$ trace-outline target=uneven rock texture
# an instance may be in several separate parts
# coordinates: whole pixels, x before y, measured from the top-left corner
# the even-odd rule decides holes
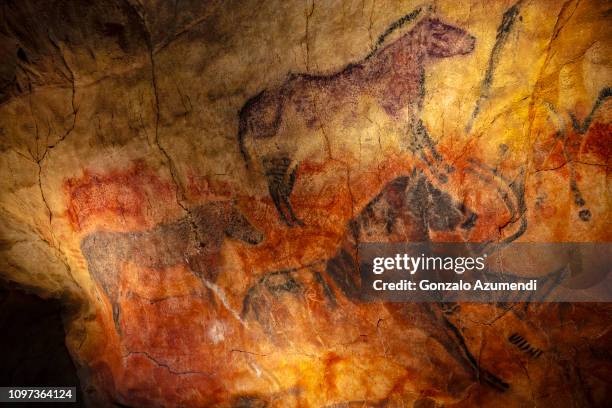
[[[611,308],[609,304],[464,304],[458,305],[361,303],[357,297],[356,247],[359,242],[447,241],[610,242],[611,46],[610,2],[589,0],[499,1],[255,1],[124,0],[62,1],[6,0],[0,6],[0,272],[4,279],[42,296],[60,299],[66,305],[66,343],[78,369],[89,406],[243,407],[605,406],[610,399]]]
[[[62,311],[60,302],[56,299],[43,299],[34,295],[26,295],[21,290],[10,288],[0,288],[0,325],[3,329],[3,335],[0,339],[0,349],[5,351],[1,358],[2,364],[0,368],[0,383],[4,386],[11,384],[22,384],[22,386],[65,386],[70,383],[77,388],[78,402],[72,404],[78,407],[84,406],[83,400],[76,368],[67,349],[65,341],[65,335],[62,324]]]

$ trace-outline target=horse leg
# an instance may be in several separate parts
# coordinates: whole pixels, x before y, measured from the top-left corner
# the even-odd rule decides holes
[[[289,188],[286,180],[289,167],[291,160],[286,157],[267,157],[269,158],[264,158],[262,162],[267,180],[269,193],[273,201],[280,218],[284,223],[290,227],[293,226],[293,215],[287,209],[288,214],[285,213],[284,204],[286,208],[288,200],[286,196],[287,196]]]
[[[295,183],[296,178],[297,166],[289,174],[289,167],[291,163],[291,159],[287,157],[274,157],[263,159],[263,165],[268,182],[269,192],[281,219],[285,224],[291,227],[297,225],[303,225],[303,223],[295,214],[293,210],[289,199]]]
[[[482,368],[467,346],[465,339],[457,327],[448,320],[446,316],[441,316],[441,318],[445,324],[446,327],[446,331],[450,338],[450,342],[443,341],[443,343],[447,349],[459,362],[463,362],[464,366],[471,367],[478,381],[486,384],[501,392],[508,390],[510,386],[505,382],[490,372]]]
[[[269,192],[278,214],[280,218],[287,226],[291,227],[292,225],[290,221],[285,214],[283,209],[279,191],[279,185],[274,185],[269,182],[268,186]]]
[[[283,190],[284,193],[282,198],[285,205],[293,223],[302,226],[304,225],[303,221],[296,216],[293,210],[289,199],[294,187],[296,178],[297,168],[298,166],[296,165],[290,174],[286,185],[286,189]]]
[[[462,333],[448,318],[439,304],[422,304],[417,306],[423,314],[422,328],[429,331],[430,335],[438,341],[449,353],[454,359],[473,375],[477,381],[488,385],[500,392],[506,392],[510,387],[507,383],[488,371],[482,368],[479,363],[469,349]]]

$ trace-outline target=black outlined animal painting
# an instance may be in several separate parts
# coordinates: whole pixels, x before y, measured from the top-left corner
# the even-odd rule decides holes
[[[248,100],[239,112],[239,126],[237,136],[242,156],[248,168],[252,169],[254,162],[262,167],[267,181],[269,193],[283,222],[289,226],[303,224],[292,209],[290,198],[296,179],[296,172],[304,152],[298,150],[304,147],[297,136],[297,127],[305,128],[307,132],[318,132],[343,107],[356,105],[363,97],[370,97],[392,120],[405,122],[408,135],[418,122],[425,94],[424,82],[426,65],[433,60],[472,53],[475,45],[475,38],[462,29],[445,23],[417,9],[396,22],[380,37],[374,50],[359,62],[349,64],[339,71],[329,75],[289,74],[283,83],[276,88],[263,90]],[[387,35],[414,19],[422,17],[411,30],[383,47]]]
[[[592,215],[591,210],[587,207],[587,203],[578,184],[575,161],[576,159],[569,148],[570,132],[572,128],[574,132],[582,137],[589,129],[595,116],[606,100],[612,96],[612,88],[608,87],[604,87],[600,91],[589,114],[581,122],[574,113],[570,112],[568,114],[571,121],[571,129],[564,117],[550,101],[544,101],[544,105],[546,106],[557,129],[556,137],[560,141],[563,155],[569,171],[569,184],[573,199],[574,204],[578,209],[578,216],[581,221],[586,222],[590,222]]]
[[[174,222],[161,224],[149,230],[132,232],[118,232],[96,231],[84,237],[81,243],[81,250],[86,259],[90,274],[108,297],[113,309],[113,320],[118,330],[120,307],[118,301],[121,264],[129,261],[143,267],[154,269],[161,269],[184,263],[201,280],[214,283],[219,272],[219,258],[222,244],[226,237],[243,241],[252,245],[260,243],[263,239],[262,233],[255,229],[231,201],[213,201],[191,210],[191,217],[185,217]]]
[[[522,20],[520,13],[524,0],[519,0],[505,11],[500,24],[497,29],[495,42],[490,54],[485,74],[480,85],[480,94],[475,104],[475,106],[465,129],[466,133],[470,133],[473,126],[474,122],[479,114],[483,103],[490,97],[490,92],[496,70],[504,47],[512,30],[516,23],[517,19]]]
[[[480,220],[476,213],[439,186],[444,183],[434,181],[422,171],[414,170],[411,175],[399,177],[389,182],[348,224],[344,237],[334,256],[300,268],[277,271],[266,274],[250,287],[243,300],[242,318],[258,321],[265,333],[273,338],[286,329],[287,322],[278,322],[274,311],[282,304],[294,305],[298,302],[307,303],[309,297],[316,297],[314,303],[331,311],[337,310],[342,315],[348,312],[340,310],[347,302],[362,303],[358,257],[358,247],[361,242],[424,242],[430,240],[432,232],[471,231]],[[464,373],[474,382],[479,381],[501,392],[511,387],[506,382],[483,367],[468,346],[466,339],[451,317],[453,312],[446,304],[430,303],[389,303],[384,306],[401,324],[424,331],[447,352],[451,359],[461,366]],[[517,217],[516,230],[508,238],[515,239],[523,233],[526,227],[518,213],[522,207],[522,194],[506,184],[506,180],[475,160],[471,168],[473,173],[490,185],[490,190],[497,192],[499,201],[503,203],[511,217]]]

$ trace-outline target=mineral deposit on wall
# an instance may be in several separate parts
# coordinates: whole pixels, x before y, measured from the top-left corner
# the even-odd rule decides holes
[[[356,251],[358,242],[466,241],[581,242],[610,241],[611,51],[611,4],[603,0],[387,1],[202,1],[126,0],[62,1],[6,0],[0,6],[0,271],[3,278],[42,296],[62,299],[66,306],[66,340],[90,406],[237,407],[604,406],[610,399],[611,307],[607,304],[432,304],[360,302],[357,297]]]

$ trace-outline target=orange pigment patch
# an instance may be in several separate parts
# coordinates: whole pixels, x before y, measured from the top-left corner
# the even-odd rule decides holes
[[[608,123],[598,123],[593,124],[585,136],[580,149],[580,159],[589,162],[593,162],[599,164],[608,164],[612,155],[612,124]]]
[[[131,167],[126,170],[112,170],[103,174],[96,174],[85,168],[82,178],[69,178],[63,183],[68,202],[66,214],[74,231],[83,231],[96,224],[117,226],[121,229],[140,229],[153,226],[153,221],[150,212],[155,208],[161,206],[175,206],[175,188],[170,182],[161,180],[157,174],[142,161],[135,161]]]
[[[342,357],[332,352],[326,355],[323,359],[324,369],[324,381],[326,385],[327,391],[329,393],[335,394],[338,391],[336,381],[336,373],[335,366],[343,361]]]
[[[216,181],[209,176],[200,176],[191,169],[187,171],[187,193],[192,200],[197,201],[215,200],[233,197],[235,189],[228,182]]]
[[[159,390],[159,397],[172,406],[207,406],[220,401],[220,395],[226,395],[227,391],[217,378],[230,378],[231,374],[226,359],[218,356],[226,355],[229,349],[241,347],[232,343],[240,341],[238,321],[224,309],[217,307],[211,300],[211,295],[196,277],[183,266],[159,269],[151,269],[128,263],[123,266],[118,303],[121,309],[119,323],[121,334],[117,333],[110,311],[110,303],[106,302],[96,317],[101,332],[96,333],[95,348],[88,351],[88,361],[105,368],[97,372],[101,376],[94,381],[104,385],[104,390],[114,390],[113,395],[121,395],[132,404],[140,403],[147,405],[157,397],[155,393],[137,394],[134,390]],[[193,388],[207,391],[196,393],[187,392]],[[180,389],[184,389],[185,393],[176,393]]]
[[[566,161],[563,147],[564,141],[557,133],[553,133],[544,138],[539,138],[536,140],[532,149],[533,153],[534,167],[535,165],[536,170],[542,170],[556,168],[563,165]]]
[[[290,228],[285,226],[279,218],[273,203],[269,196],[256,199],[249,196],[240,197],[240,201],[249,204],[241,207],[248,219],[265,234],[265,240],[259,245],[242,254],[243,262],[259,272],[269,272],[280,268],[297,267],[328,257],[334,254],[346,230],[346,225],[351,218],[359,213],[372,198],[377,195],[384,185],[399,176],[408,174],[407,161],[402,156],[392,156],[376,167],[348,170],[344,165],[331,161],[322,164],[306,162],[300,165],[294,191],[290,199],[297,216],[304,221],[305,226]],[[311,183],[303,183],[304,179],[324,180],[314,188]]]

